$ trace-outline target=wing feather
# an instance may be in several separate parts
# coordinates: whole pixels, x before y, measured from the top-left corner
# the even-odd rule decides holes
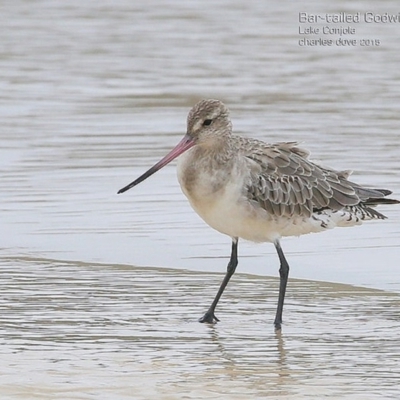
[[[299,147],[297,142],[286,142],[270,144],[255,140],[248,140],[244,143],[241,137],[241,151],[245,157],[251,172],[246,189],[248,197],[255,201],[270,214],[277,216],[285,216],[289,217],[299,215],[310,217],[313,211],[326,208],[338,210],[348,206],[354,206],[369,198],[382,198],[385,194],[375,189],[365,189],[347,180],[351,171],[338,171],[317,165],[308,159],[310,153],[306,150]]]

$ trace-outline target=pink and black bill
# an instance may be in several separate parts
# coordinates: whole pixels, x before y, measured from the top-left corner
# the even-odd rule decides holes
[[[149,177],[169,163],[183,153],[195,145],[195,140],[188,135],[185,135],[175,148],[171,150],[168,154],[152,167],[147,171],[135,180],[129,184],[118,191],[118,194],[123,193],[142,182]]]

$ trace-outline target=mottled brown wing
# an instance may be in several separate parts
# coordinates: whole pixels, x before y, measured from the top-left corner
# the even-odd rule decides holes
[[[384,194],[376,190],[363,188],[347,180],[350,171],[335,171],[312,163],[308,158],[310,152],[299,147],[297,142],[278,143],[269,145],[262,142],[250,140],[245,147],[245,156],[248,161],[251,172],[247,188],[249,198],[257,203],[272,215],[291,217],[297,215],[310,217],[313,211],[327,208],[337,210],[347,206],[354,206],[371,197],[382,198]]]

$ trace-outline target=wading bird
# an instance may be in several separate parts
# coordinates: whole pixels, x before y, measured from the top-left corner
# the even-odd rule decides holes
[[[280,283],[277,309],[274,323],[277,331],[281,329],[283,307],[289,272],[289,266],[279,242],[282,236],[297,236],[314,232],[322,232],[335,227],[350,227],[371,219],[386,219],[384,215],[373,209],[378,204],[399,204],[398,200],[384,198],[392,192],[385,189],[366,188],[348,180],[351,171],[338,171],[318,165],[309,160],[309,152],[298,146],[298,142],[282,142],[271,144],[258,140],[234,135],[227,107],[219,100],[201,100],[190,110],[187,120],[187,133],[173,150],[141,176],[117,192],[123,193],[141,182],[182,154],[178,162],[178,179],[183,192],[198,215],[212,228],[232,238],[231,254],[226,274],[214,300],[208,310],[199,321],[210,323],[219,321],[215,314],[215,308],[238,264],[238,238],[256,242],[270,242],[274,244],[280,260]]]

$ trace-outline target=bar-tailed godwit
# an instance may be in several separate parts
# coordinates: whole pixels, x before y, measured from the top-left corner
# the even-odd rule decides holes
[[[141,182],[182,154],[178,162],[178,179],[183,192],[196,212],[209,226],[232,238],[231,254],[226,273],[216,296],[208,310],[199,321],[211,323],[219,321],[215,314],[215,308],[238,263],[238,238],[256,242],[270,242],[274,244],[280,260],[280,283],[277,309],[274,323],[277,330],[281,329],[283,307],[289,271],[289,266],[280,245],[280,239],[285,236],[297,236],[314,232],[322,232],[335,227],[347,227],[358,225],[367,220],[387,218],[373,207],[380,204],[399,204],[399,200],[384,198],[392,192],[385,189],[366,188],[348,180],[351,171],[338,171],[316,164],[309,160],[309,152],[294,142],[282,142],[269,144],[259,140],[242,137],[233,134],[228,108],[219,100],[201,100],[190,110],[187,120],[187,133],[173,150],[141,176],[117,192],[123,193]]]

